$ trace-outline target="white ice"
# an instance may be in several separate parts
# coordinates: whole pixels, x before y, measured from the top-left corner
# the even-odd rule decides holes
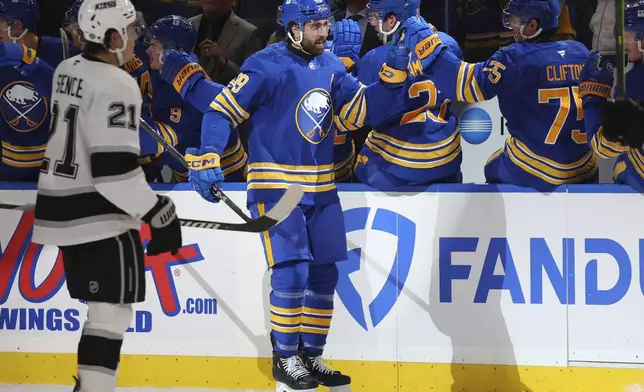
[[[0,384],[0,392],[71,392],[74,386],[54,385],[42,385],[20,384]],[[126,387],[116,388],[116,392],[268,392],[270,391],[248,390],[232,390],[214,389],[192,388],[160,388]],[[269,392],[275,392],[273,390]]]

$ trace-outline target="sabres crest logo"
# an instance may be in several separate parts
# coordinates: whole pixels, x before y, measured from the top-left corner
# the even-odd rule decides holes
[[[334,113],[333,112],[332,100],[329,93],[324,89],[318,87],[307,92],[300,101],[296,109],[295,118],[296,124],[299,131],[305,139],[314,144],[319,144],[329,133],[332,123]]]
[[[29,132],[35,130],[44,122],[47,117],[48,111],[48,106],[46,98],[40,95],[32,83],[24,81],[17,81],[7,85],[0,94],[0,111],[5,121],[10,127],[19,132]]]

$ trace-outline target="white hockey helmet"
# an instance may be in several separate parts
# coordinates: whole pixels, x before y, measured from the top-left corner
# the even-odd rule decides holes
[[[122,53],[126,46],[128,37],[127,32],[129,26],[137,23],[137,13],[134,6],[130,0],[84,0],[79,10],[78,17],[78,25],[85,41],[99,44],[104,46],[107,32],[112,29],[119,33],[123,40],[123,47],[115,50],[109,50],[117,55],[120,67],[123,63],[123,58]]]

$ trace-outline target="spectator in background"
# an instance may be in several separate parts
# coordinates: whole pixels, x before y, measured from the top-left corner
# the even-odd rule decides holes
[[[263,43],[267,41],[275,29],[276,21],[276,15],[278,7],[282,4],[282,0],[236,0],[233,11],[240,17],[256,26],[260,31],[261,38]]]
[[[599,0],[597,4],[596,10],[591,19],[590,27],[593,32],[592,46],[592,50],[596,50],[603,55],[614,56],[616,53],[616,43],[614,34],[615,20],[615,0]]]
[[[253,25],[237,16],[232,10],[235,0],[200,0],[203,13],[189,19],[198,31],[197,46],[194,51],[200,56],[200,63],[214,82],[226,85],[238,75],[241,64],[251,55],[263,48],[259,30]]]

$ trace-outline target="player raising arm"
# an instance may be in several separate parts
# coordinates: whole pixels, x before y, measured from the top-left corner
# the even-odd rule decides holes
[[[333,299],[338,277],[336,262],[348,259],[342,211],[334,182],[333,157],[334,139],[331,126],[335,115],[343,128],[354,130],[366,123],[382,121],[396,105],[395,101],[407,76],[409,50],[405,47],[392,46],[381,72],[381,81],[367,87],[348,74],[343,63],[334,55],[323,50],[330,28],[330,8],[324,0],[286,0],[281,7],[282,25],[287,28],[288,40],[268,47],[247,59],[238,77],[216,97],[203,119],[201,149],[187,150],[186,160],[191,164],[190,183],[206,200],[215,201],[209,190],[214,183],[221,184],[223,178],[219,162],[225,144],[232,129],[245,120],[252,119],[249,141],[248,205],[254,219],[272,208],[291,183],[303,185],[305,193],[299,206],[281,223],[262,235],[267,262],[272,269],[270,307],[274,356],[273,375],[278,383],[278,391],[312,391],[320,384],[332,388],[349,385],[351,378],[328,368],[322,356],[333,313]]]
[[[181,229],[171,198],[156,195],[149,187],[137,160],[140,152],[138,130],[142,99],[135,80],[119,67],[132,57],[134,42],[139,32],[136,25],[136,12],[130,0],[84,0],[79,12],[79,27],[86,42],[86,53],[66,60],[59,65],[54,74],[54,91],[52,95],[52,134],[46,149],[44,166],[39,178],[35,214],[33,242],[57,246],[61,249],[70,297],[88,302],[88,315],[78,347],[78,381],[75,390],[86,392],[112,392],[115,388],[123,335],[132,321],[132,304],[145,300],[145,274],[144,255],[139,235],[141,221],[149,223],[152,237],[147,246],[147,255],[154,255],[169,251],[177,252],[182,244]]]
[[[147,53],[150,62],[153,96],[151,109],[155,119],[172,125],[177,131],[179,142],[176,148],[183,153],[189,147],[199,147],[203,114],[213,100],[225,86],[212,82],[190,51],[195,46],[197,39],[197,31],[189,20],[181,16],[171,15],[159,19],[151,25],[146,37]],[[244,173],[247,155],[236,132],[231,132],[225,149],[221,157],[221,167],[227,181],[239,182],[245,180]],[[177,180],[188,181],[188,170],[179,164],[175,158],[168,156],[164,160],[173,171]]]
[[[589,53],[582,43],[573,41],[555,41],[560,0],[511,0],[504,14],[504,25],[513,30],[516,43],[500,49],[488,61],[474,64],[463,62],[439,44],[429,51],[443,51],[429,68],[423,67],[438,89],[449,98],[470,103],[491,99],[497,95],[501,113],[506,120],[510,136],[503,147],[490,158],[485,167],[486,180],[490,183],[507,183],[531,187],[543,191],[548,191],[559,185],[575,183],[595,183],[597,179],[597,166],[594,155],[588,147],[581,102],[578,92],[581,71]],[[412,68],[417,69],[421,68],[412,63]]]
[[[404,108],[395,120],[380,124],[370,124],[373,128],[359,154],[356,165],[355,174],[359,181],[382,191],[390,191],[401,187],[415,185],[427,185],[438,182],[462,182],[462,177],[460,169],[462,157],[457,117],[451,111],[450,101],[436,88],[430,78],[425,75],[419,75],[408,87],[406,95],[402,97]],[[370,23],[384,37],[392,37],[401,25],[405,26],[407,18],[423,23],[418,14],[419,1],[393,0],[373,0],[369,3]],[[368,52],[357,64],[359,80],[367,85],[377,80],[380,66],[386,57],[387,46],[383,45]],[[457,43],[445,33],[438,32],[439,37],[458,57],[462,57]],[[411,61],[418,60],[418,54],[412,53]]]
[[[630,0],[625,3],[625,43],[627,47],[629,65],[626,75],[626,98],[613,103],[606,101],[613,96],[612,89],[614,79],[612,63],[594,52],[586,63],[581,77],[580,96],[582,97],[589,145],[599,158],[616,158],[613,176],[616,183],[627,184],[639,192],[644,193],[644,133],[642,129],[644,122],[644,109],[637,104],[644,101],[644,91],[641,86],[644,81],[644,61],[642,41],[644,37],[644,0]]]

